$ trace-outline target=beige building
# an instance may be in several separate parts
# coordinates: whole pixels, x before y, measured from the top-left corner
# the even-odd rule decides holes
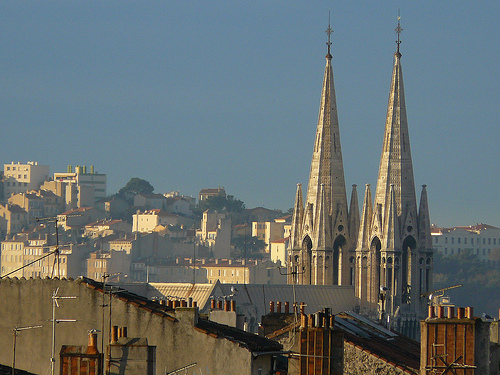
[[[96,199],[94,186],[84,185],[79,185],[72,181],[60,180],[62,181],[46,181],[41,187],[41,189],[49,191],[60,197],[65,206],[64,205],[64,210],[70,210],[82,207],[93,207]]]
[[[448,256],[461,253],[461,251],[470,249],[478,258],[484,262],[488,262],[492,250],[500,247],[500,228],[485,224],[476,224],[476,225],[448,228],[441,228],[433,227],[432,232],[432,237],[433,247],[443,255]]]
[[[132,232],[153,232],[157,226],[161,225],[164,226],[172,225],[175,226],[182,226],[187,225],[189,226],[192,222],[192,220],[183,217],[175,214],[169,213],[163,210],[159,209],[154,209],[148,210],[142,212],[138,211],[133,216]]]
[[[24,237],[1,242],[1,253],[0,264],[2,276],[10,273],[16,271],[8,276],[13,277],[23,277],[27,278],[32,277],[77,277],[83,274],[82,260],[86,258],[90,249],[84,245],[65,245],[59,246],[59,255],[57,258],[54,252],[56,246],[46,246],[46,240],[40,239],[28,240]]]
[[[27,213],[27,224],[29,228],[35,225],[37,218],[41,218],[44,217],[44,200],[38,195],[34,192],[24,192],[22,193],[15,193],[11,195],[8,201],[10,204],[17,205],[24,209]]]
[[[27,212],[23,208],[18,205],[7,203],[9,204],[4,205],[0,204],[0,234],[3,236],[17,233],[22,231],[23,228],[27,227]]]
[[[38,162],[31,161],[25,164],[21,164],[20,162],[8,164],[4,164],[4,174],[5,178],[4,187],[4,195],[6,199],[12,194],[25,192],[29,190],[35,190],[39,188],[44,181],[48,180],[49,176],[49,166],[43,165],[39,165]]]
[[[226,196],[225,190],[224,188],[219,186],[219,187],[215,189],[213,188],[208,188],[202,189],[199,193],[199,202],[201,202],[211,197],[217,196],[220,195],[224,197]]]
[[[86,165],[82,166],[76,166],[73,173],[73,166],[68,166],[68,171],[65,173],[54,173],[54,181],[65,182],[71,185],[73,184],[80,187],[87,187],[87,191],[94,190],[94,199],[95,201],[106,197],[107,179],[106,174],[99,174],[94,170],[94,166],[90,166],[90,170],[88,172]],[[94,189],[89,189],[90,186]]]
[[[287,252],[289,241],[289,235],[288,237],[280,239],[273,241],[270,242],[270,252],[269,250],[271,261],[272,261],[281,265],[284,266],[286,265]]]
[[[91,238],[106,237],[115,234],[131,234],[132,230],[132,225],[122,220],[112,220],[104,219],[85,225],[85,230],[84,235]]]
[[[105,213],[102,212],[92,207],[80,207],[80,208],[64,212],[58,215],[57,214],[58,225],[64,228],[64,230],[75,229],[80,229],[87,224],[101,220],[105,218]]]
[[[89,258],[86,261],[86,275],[90,278],[99,281],[103,281],[105,276],[109,276],[106,281],[110,281],[119,282],[127,279],[130,273],[131,259],[131,255],[124,251],[116,251],[112,250],[109,252],[104,253],[96,252],[91,253]]]
[[[265,250],[268,254],[270,251],[270,246],[271,242],[281,239],[290,235],[291,223],[291,215],[276,219],[274,221],[258,222],[252,222],[252,237],[257,237],[262,240],[266,243],[266,248]]]
[[[208,248],[212,257],[217,258],[230,258],[231,240],[231,219],[229,215],[225,213],[219,213],[213,210],[206,210],[203,214],[201,222],[201,229],[196,231],[196,236],[199,244]]]
[[[280,274],[280,270],[277,265],[271,262],[256,259],[246,260],[216,259],[215,260],[203,261],[201,267],[207,270],[207,278],[209,283],[214,283],[218,280],[223,284],[282,284],[286,283],[286,276]]]

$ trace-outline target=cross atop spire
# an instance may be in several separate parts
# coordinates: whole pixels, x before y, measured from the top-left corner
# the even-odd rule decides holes
[[[397,48],[397,53],[400,57],[401,56],[400,49],[401,40],[400,39],[400,35],[403,30],[403,29],[400,24],[400,19],[401,19],[400,15],[400,11],[398,9],[398,24],[396,29],[395,30],[397,34],[397,42],[396,40]]]
[[[333,32],[333,31],[330,25],[330,10],[329,13],[329,24],[327,30],[325,31],[328,36],[328,41],[326,42],[328,50],[327,55],[326,57],[330,58],[332,57],[330,51],[330,47],[332,43],[331,42],[331,35]]]

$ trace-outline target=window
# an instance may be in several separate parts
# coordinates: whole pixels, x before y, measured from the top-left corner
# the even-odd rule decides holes
[[[467,238],[464,238],[464,244],[467,244]]]
[[[488,245],[491,245],[491,238],[488,238]]]
[[[483,239],[483,246],[486,242],[484,241],[486,241],[484,237]]]
[[[435,240],[436,245],[438,242],[438,238],[436,235]]]
[[[445,255],[449,254],[448,253],[448,249],[446,247],[445,249]]]
[[[457,239],[457,243],[460,244],[461,243],[461,239],[459,236]]]
[[[454,237],[451,238],[451,243],[454,244]]]

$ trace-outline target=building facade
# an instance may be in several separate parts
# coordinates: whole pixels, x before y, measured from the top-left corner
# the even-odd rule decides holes
[[[106,197],[107,182],[107,178],[106,174],[100,174],[95,171],[94,166],[90,166],[89,172],[87,172],[87,167],[77,165],[73,173],[73,166],[68,166],[68,171],[65,173],[54,173],[54,181],[67,182],[65,183],[74,184],[81,187],[85,186],[88,187],[92,187],[94,191],[94,200],[96,201],[102,199]]]
[[[30,161],[25,164],[17,163],[4,164],[4,197],[8,198],[11,194],[27,192],[29,190],[37,190],[43,182],[49,179],[49,166],[43,165],[39,165],[38,162]]]
[[[490,256],[494,250],[500,248],[500,228],[485,224],[478,224],[469,226],[448,228],[440,228],[434,227],[432,230],[432,238],[433,248],[444,256],[448,256],[458,254],[465,250],[469,250],[478,257],[481,261],[486,262],[491,261]]]

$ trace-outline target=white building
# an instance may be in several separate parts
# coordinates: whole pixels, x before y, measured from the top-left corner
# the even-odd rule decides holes
[[[434,227],[432,230],[433,247],[442,254],[446,256],[457,254],[464,250],[469,249],[483,261],[488,261],[492,250],[500,246],[500,228],[484,224],[478,224],[473,226],[446,228],[440,228]]]
[[[94,197],[95,201],[106,197],[107,179],[106,174],[100,174],[95,172],[94,166],[90,166],[90,170],[88,174],[86,166],[76,166],[74,173],[72,166],[68,166],[68,171],[65,173],[54,173],[54,181],[65,182],[69,184],[75,184],[81,187],[93,187],[94,191]]]
[[[193,221],[177,215],[170,213],[160,209],[154,209],[150,210],[147,210],[143,212],[138,211],[133,216],[132,232],[153,232],[157,226],[164,226],[166,227],[170,225],[175,226],[181,226],[188,225]]]
[[[5,178],[4,187],[4,191],[5,199],[16,193],[23,193],[29,190],[37,190],[44,181],[48,180],[49,176],[49,166],[45,165],[39,165],[38,162],[30,161],[25,164],[11,162],[11,164],[4,164],[4,174]]]

